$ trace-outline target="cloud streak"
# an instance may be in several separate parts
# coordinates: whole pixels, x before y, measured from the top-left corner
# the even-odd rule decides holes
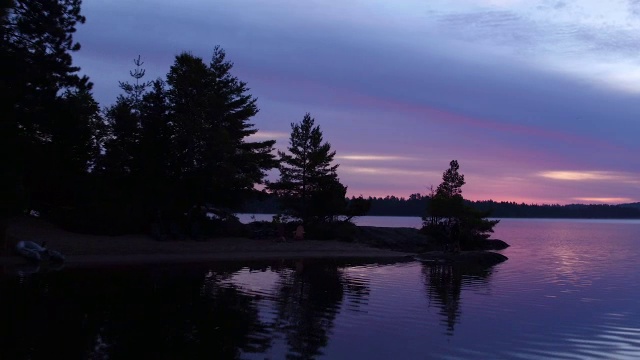
[[[356,0],[318,2],[233,0],[176,2],[143,0],[135,2],[116,0],[83,3],[87,24],[80,27],[76,37],[84,47],[73,59],[93,79],[96,98],[105,107],[118,95],[117,80],[125,80],[133,58],[142,55],[149,79],[165,75],[177,53],[187,50],[208,60],[214,45],[221,44],[235,64],[234,73],[247,82],[261,110],[254,122],[259,130],[253,139],[278,139],[277,147],[284,148],[291,124],[310,111],[336,151],[340,175],[352,194],[403,195],[424,191],[427,184],[438,184],[450,160],[457,158],[466,177],[465,196],[476,199],[487,198],[533,202],[569,203],[586,199],[635,199],[640,177],[640,146],[636,138],[640,131],[640,58],[636,57],[640,34],[639,2],[486,0],[376,2]]]
[[[250,136],[249,135],[249,139],[264,140],[270,140],[274,139],[276,140],[281,139],[285,139],[289,137],[289,133],[277,131],[266,131],[260,130]]]
[[[566,181],[599,181],[614,182],[630,184],[640,184],[640,180],[637,174],[635,175],[617,172],[599,171],[544,171],[538,174],[539,176],[550,179]]]
[[[362,154],[354,155],[336,155],[334,159],[339,160],[367,161],[415,161],[419,159],[412,157],[401,156],[385,155]]]
[[[576,197],[575,200],[583,202],[596,203],[616,204],[627,203],[634,201],[634,199],[625,197],[609,197],[611,198],[605,197]]]

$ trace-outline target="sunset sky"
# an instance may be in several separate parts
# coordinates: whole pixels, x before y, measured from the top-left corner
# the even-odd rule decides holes
[[[616,203],[640,201],[640,0],[538,0],[383,0],[268,0],[141,0],[83,1],[83,12],[87,19],[74,36],[83,46],[73,59],[94,82],[94,94],[103,107],[113,103],[119,92],[117,80],[126,80],[134,58],[141,54],[149,79],[165,76],[176,54],[186,50],[209,61],[214,45],[221,45],[235,64],[233,73],[249,85],[261,111],[254,121],[261,137],[275,138],[280,149],[286,147],[291,122],[299,122],[309,111],[337,153],[338,172],[350,195],[378,196],[426,193],[429,185],[437,186],[451,159],[457,159],[467,182],[462,195],[473,200],[489,199],[533,203]]]

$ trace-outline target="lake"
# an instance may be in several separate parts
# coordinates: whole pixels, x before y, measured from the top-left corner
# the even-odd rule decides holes
[[[411,262],[391,264],[350,261],[289,261],[245,263],[217,263],[188,266],[126,267],[103,269],[62,270],[48,273],[1,275],[0,285],[0,359],[39,359],[43,358],[86,359],[189,359],[193,358],[290,359],[326,358],[332,359],[640,359],[640,220],[578,220],[504,219],[497,225],[495,237],[512,244],[501,252],[510,259],[494,268],[469,270]],[[363,218],[358,221],[361,225],[420,226],[418,218]]]
[[[407,217],[385,216],[364,216],[354,218],[352,221],[358,225],[365,226],[397,227],[408,227],[419,228],[422,222],[419,217]],[[240,221],[244,223],[248,223],[254,221],[272,221],[274,214],[237,214]]]

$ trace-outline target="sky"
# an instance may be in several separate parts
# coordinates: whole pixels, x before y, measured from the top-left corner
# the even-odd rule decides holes
[[[292,122],[300,122],[309,111],[336,153],[340,181],[348,187],[348,195],[408,197],[412,193],[428,194],[429,185],[438,186],[451,160],[458,160],[466,181],[462,195],[471,200],[511,201],[542,204],[640,202],[640,0],[426,0],[266,0],[136,0],[83,0],[83,14],[88,18],[74,36],[83,46],[73,59],[94,82],[94,95],[103,107],[112,104],[119,93],[118,80],[127,80],[135,57],[141,55],[148,80],[166,76],[176,55],[186,50],[208,62],[216,45],[220,45],[234,64],[232,73],[247,84],[261,112],[253,119],[259,138],[277,139],[277,148],[286,149]]]

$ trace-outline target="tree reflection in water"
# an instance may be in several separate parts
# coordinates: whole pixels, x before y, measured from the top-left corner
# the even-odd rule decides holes
[[[348,308],[357,310],[359,305],[366,302],[369,292],[369,288],[367,284],[351,278],[338,266],[325,262],[309,262],[297,261],[294,268],[285,268],[278,271],[280,276],[277,286],[277,318],[275,328],[285,336],[288,347],[287,359],[307,359],[322,355],[322,348],[327,346],[336,316],[339,312],[346,292],[349,300]]]
[[[468,267],[439,264],[423,264],[422,269],[423,275],[430,306],[433,303],[439,307],[439,312],[443,319],[441,321],[446,328],[445,333],[450,336],[454,334],[455,326],[459,321],[461,314],[461,291],[463,287],[463,283],[472,283],[475,285],[487,286],[492,272],[491,268],[486,268]]]
[[[338,265],[326,262],[305,263],[299,262],[281,264],[276,268],[262,264],[258,269],[275,272],[278,279],[271,293],[259,295],[236,284],[233,275],[248,269],[244,266],[222,265],[218,268],[183,266],[156,268],[134,268],[115,270],[78,270],[44,274],[34,274],[28,277],[0,277],[0,334],[0,359],[35,359],[55,357],[73,359],[107,359],[151,358],[156,359],[239,358],[246,353],[268,353],[279,333],[286,340],[289,358],[310,358],[319,355],[328,342],[335,318],[348,294],[347,308],[353,310],[366,303],[369,293],[368,283],[348,276]],[[276,312],[272,318],[266,319],[261,309]]]
[[[50,358],[53,353],[59,358],[123,359],[129,358],[177,359],[206,358],[238,358],[242,351],[266,351],[271,343],[266,324],[260,321],[256,298],[241,291],[231,284],[216,286],[217,278],[204,278],[205,270],[186,270],[177,268],[165,271],[137,269],[133,271],[78,271],[55,274],[37,274],[20,283],[14,278],[0,283],[0,322],[7,325],[0,332],[2,339],[0,359]]]

